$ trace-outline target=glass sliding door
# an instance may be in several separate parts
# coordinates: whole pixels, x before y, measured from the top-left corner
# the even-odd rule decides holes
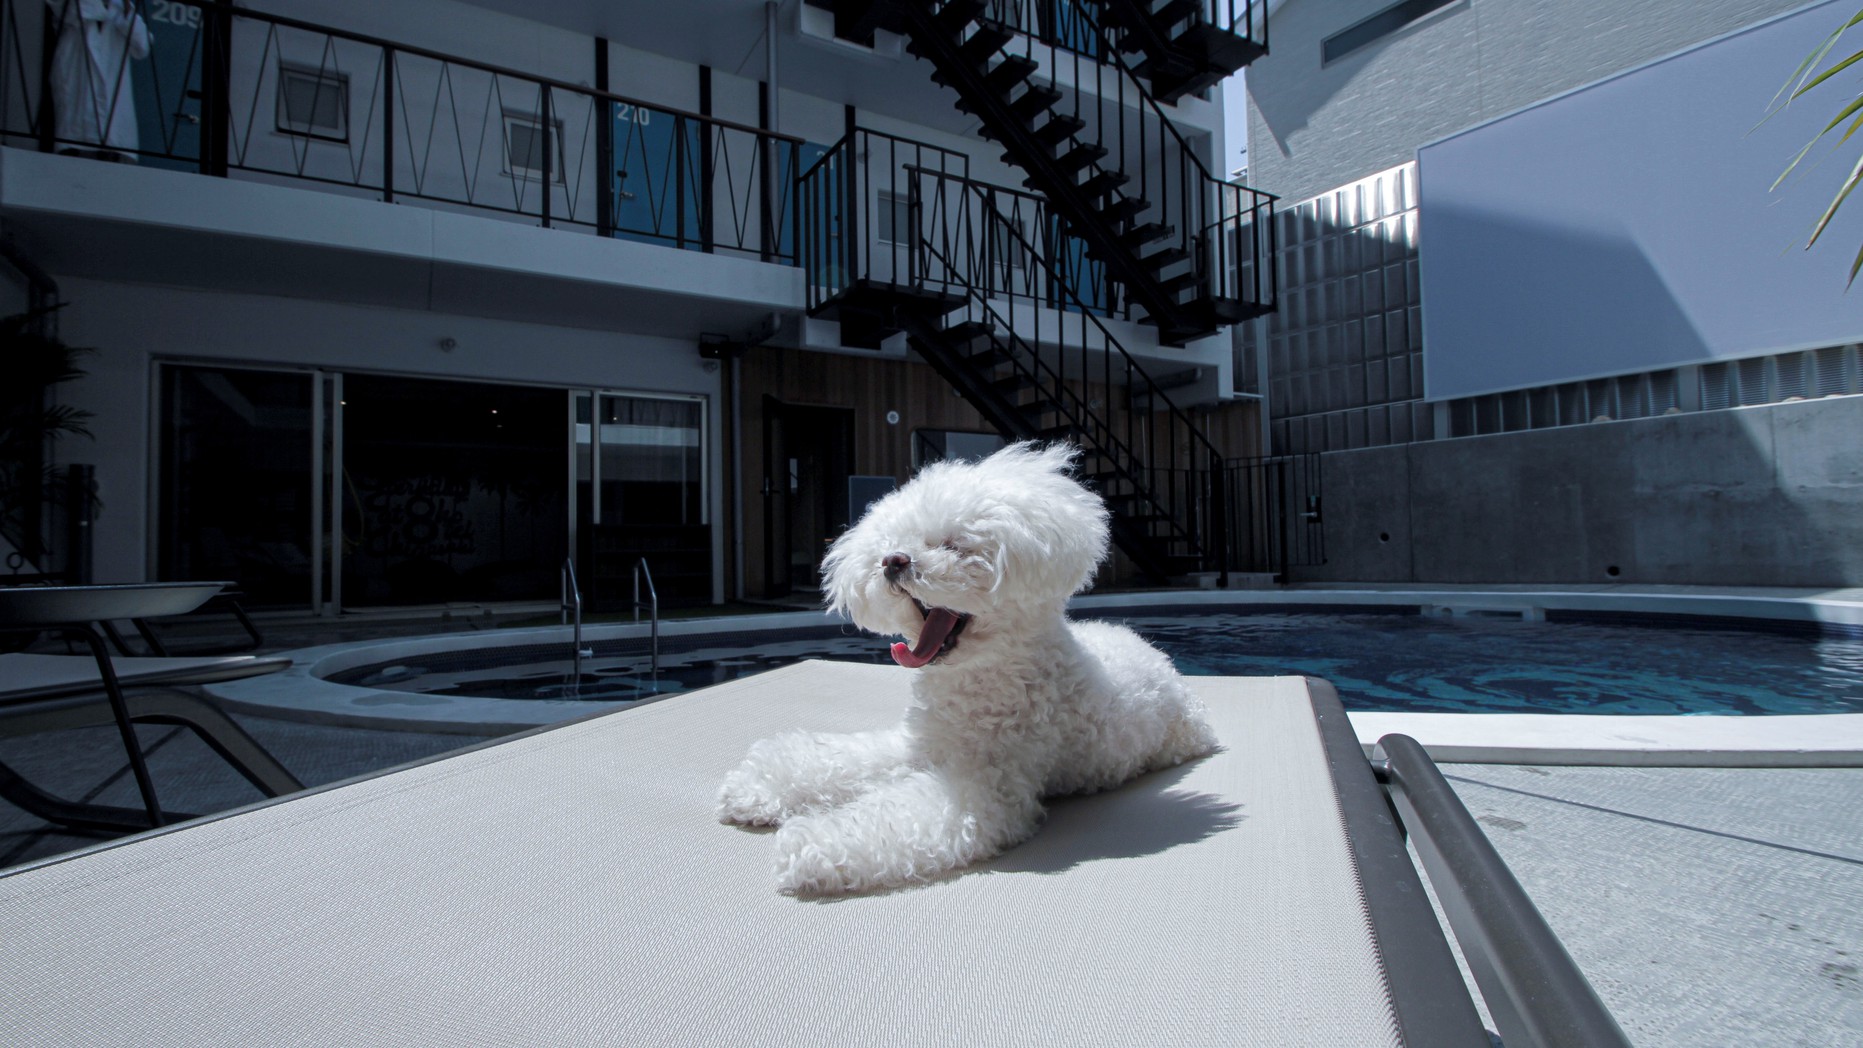
[[[351,374],[344,376],[342,412],[343,452],[342,602],[350,607],[546,599],[556,598],[568,531],[562,390]]]
[[[635,565],[645,560],[663,601],[709,602],[712,595],[712,547],[704,457],[705,406],[703,400],[589,392],[576,397],[575,453],[581,574],[585,599],[607,609],[631,600]]]
[[[157,498],[157,578],[167,581],[235,581],[252,605],[308,605],[312,599],[314,478],[313,471],[315,374],[300,372],[166,365],[160,371],[160,465]]]
[[[610,604],[630,596],[634,566],[646,558],[663,600],[711,600],[714,568],[705,438],[708,423],[705,399],[348,373],[163,363],[158,370],[160,441],[156,497],[156,576],[166,580],[234,580],[254,605],[312,607],[333,615],[344,608],[556,600],[561,568],[572,546],[593,563],[579,566],[585,597],[594,589]]]

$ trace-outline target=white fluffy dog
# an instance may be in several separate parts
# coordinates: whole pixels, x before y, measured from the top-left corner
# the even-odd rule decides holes
[[[822,566],[829,605],[869,631],[908,638],[892,646],[893,659],[915,671],[913,708],[895,729],[852,734],[792,733],[758,742],[720,788],[719,817],[725,823],[781,826],[775,835],[780,890],[809,895],[850,892],[922,881],[1000,853],[1034,834],[1043,816],[1041,797],[1108,790],[1142,773],[1212,753],[1218,746],[1198,703],[1166,656],[1124,626],[1066,619],[1066,600],[1085,586],[1108,551],[1108,514],[1101,499],[1070,477],[1072,447],[1017,444],[977,463],[938,463],[877,503],[833,545]]]

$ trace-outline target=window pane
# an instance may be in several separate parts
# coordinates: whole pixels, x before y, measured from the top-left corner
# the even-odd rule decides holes
[[[542,171],[542,157],[537,129],[534,125],[513,121],[507,124],[508,163],[513,170]]]
[[[309,605],[312,465],[311,377],[303,374],[174,366],[164,371],[158,553],[160,579],[175,581],[233,580],[254,605]]]
[[[350,374],[344,381],[345,548],[344,599],[349,606],[419,604],[455,600],[543,599],[558,596],[559,567],[567,554],[565,400],[563,391]]]
[[[605,524],[650,525],[689,525],[703,523],[701,409],[698,402],[604,395],[600,430],[602,519]]]
[[[298,71],[286,70],[281,75],[280,91],[284,113],[283,120],[288,129],[340,135],[345,132],[346,98],[346,81],[338,76],[324,76]]]

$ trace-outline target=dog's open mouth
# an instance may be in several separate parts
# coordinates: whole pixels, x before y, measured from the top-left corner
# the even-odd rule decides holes
[[[891,655],[898,664],[907,668],[919,668],[941,657],[956,646],[959,635],[970,620],[970,616],[940,607],[929,607],[914,598],[914,603],[924,619],[916,645],[910,647],[902,641],[892,644]]]

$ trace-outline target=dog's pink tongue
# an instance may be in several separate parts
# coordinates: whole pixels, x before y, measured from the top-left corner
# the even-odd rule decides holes
[[[919,668],[930,662],[939,652],[945,640],[958,621],[958,615],[949,609],[933,608],[928,611],[915,647],[909,647],[903,642],[895,642],[891,648],[892,657],[900,665],[907,668]]]

